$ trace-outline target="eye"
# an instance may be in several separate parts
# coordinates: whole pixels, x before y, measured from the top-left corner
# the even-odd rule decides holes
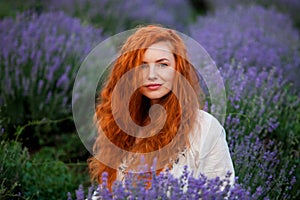
[[[149,65],[147,63],[143,62],[141,66],[142,69],[144,69],[148,67]]]
[[[160,63],[158,64],[160,68],[161,66],[163,68],[168,66],[168,64],[166,63]]]

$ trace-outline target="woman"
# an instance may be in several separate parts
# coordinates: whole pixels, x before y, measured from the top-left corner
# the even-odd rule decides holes
[[[156,165],[155,172],[159,173],[167,169],[176,177],[180,176],[185,164],[196,178],[201,172],[210,178],[219,177],[224,178],[228,171],[233,173],[230,180],[234,181],[234,171],[225,136],[225,131],[218,121],[211,115],[202,110],[198,103],[201,102],[202,91],[199,86],[199,80],[195,70],[188,60],[185,44],[175,31],[152,25],[140,28],[126,40],[120,51],[120,55],[114,63],[112,69],[102,90],[96,110],[95,117],[99,132],[98,136],[94,145],[94,157],[89,159],[89,166],[91,177],[101,183],[101,176],[103,172],[108,172],[108,185],[111,189],[114,180],[125,180],[127,172],[137,170],[142,157],[148,166],[153,166],[155,160]],[[116,151],[109,146],[110,141],[123,151]],[[105,158],[111,163],[101,163],[99,158]],[[111,166],[118,166],[117,169]]]

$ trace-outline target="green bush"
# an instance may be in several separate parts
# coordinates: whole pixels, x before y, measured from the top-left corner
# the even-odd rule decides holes
[[[58,159],[59,153],[55,148],[45,147],[35,154],[30,156],[27,149],[22,147],[21,143],[14,141],[1,141],[0,146],[0,154],[1,158],[0,167],[0,199],[48,199],[59,199],[63,196],[66,196],[68,191],[71,191],[77,188],[78,184],[83,183],[88,183],[88,176],[86,163],[76,163],[66,164]],[[84,174],[83,176],[77,174]]]
[[[26,148],[22,149],[21,144],[17,142],[13,141],[6,142],[1,140],[0,147],[0,199],[11,199],[15,197],[19,196],[19,192],[21,191],[21,180],[24,175],[24,171],[26,164],[29,160],[29,156],[28,152]]]

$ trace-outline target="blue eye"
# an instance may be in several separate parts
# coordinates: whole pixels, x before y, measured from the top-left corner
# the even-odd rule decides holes
[[[159,63],[159,66],[162,67],[167,67],[169,65],[165,63]]]
[[[147,63],[143,63],[141,66],[142,69],[144,69],[148,67],[148,64]]]

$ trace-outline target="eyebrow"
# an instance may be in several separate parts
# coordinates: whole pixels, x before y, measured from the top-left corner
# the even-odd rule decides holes
[[[155,61],[156,62],[160,62],[165,61],[170,62],[170,60],[166,58],[162,58]],[[143,62],[148,63],[147,61],[143,61]]]

